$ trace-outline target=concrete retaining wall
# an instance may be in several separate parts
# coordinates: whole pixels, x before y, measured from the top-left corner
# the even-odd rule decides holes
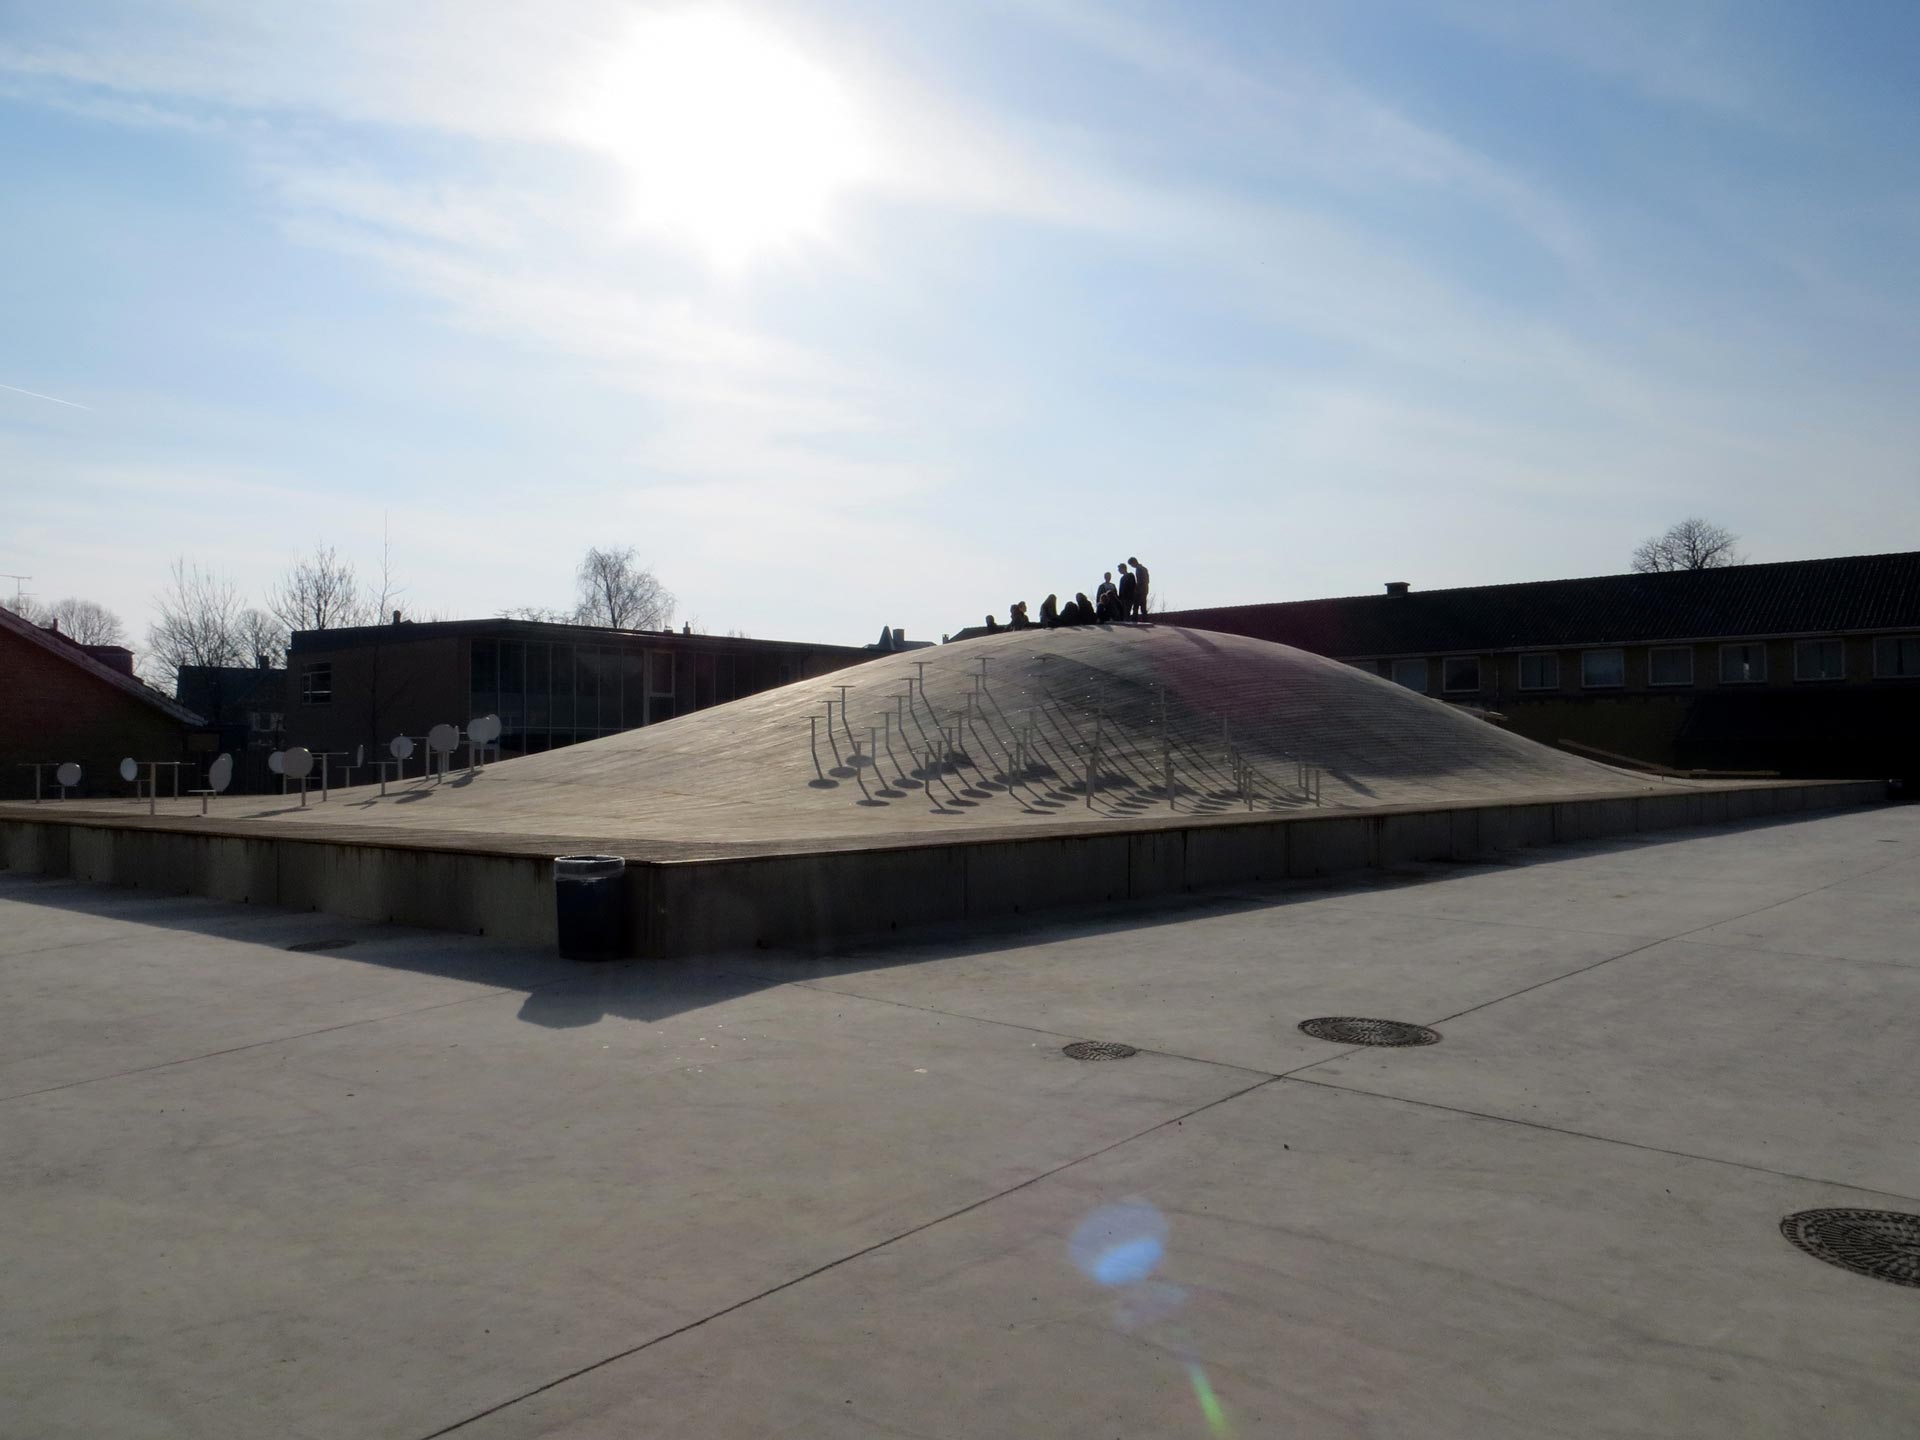
[[[1520,848],[1875,802],[1885,793],[1879,781],[1751,786],[1622,797],[1371,812],[1338,812],[1132,831],[1105,829],[1026,839],[945,842],[909,848],[633,864],[628,870],[631,950],[664,958],[764,946],[815,946],[883,936],[930,925],[1020,915],[1066,906],[1174,895],[1234,885],[1329,875],[1419,861],[1477,859]],[[556,943],[550,864],[542,858],[288,839],[244,839],[156,829],[9,817],[0,820],[0,861],[6,868],[485,935],[544,946]]]

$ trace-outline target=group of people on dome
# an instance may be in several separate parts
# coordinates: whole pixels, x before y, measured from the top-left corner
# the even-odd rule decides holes
[[[1118,565],[1119,577],[1117,584],[1112,571],[1106,571],[1091,601],[1085,592],[1078,592],[1062,607],[1056,594],[1049,594],[1042,603],[1037,619],[1030,617],[1026,601],[1015,602],[1011,607],[1009,623],[1002,625],[993,614],[986,617],[986,632],[994,634],[1006,629],[1046,628],[1146,619],[1150,575],[1147,567],[1132,555]]]

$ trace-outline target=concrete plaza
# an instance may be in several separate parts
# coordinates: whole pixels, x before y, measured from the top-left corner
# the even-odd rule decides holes
[[[727,1437],[1608,1437],[1912,1437],[1920,1427],[1920,1293],[1818,1263],[1781,1238],[1781,1216],[1824,1205],[1920,1212],[1920,1117],[1911,1098],[1920,993],[1920,808],[1872,808],[1524,852],[1503,863],[1402,868],[1355,882],[1071,913],[1046,926],[944,934],[896,948],[584,966],[499,942],[0,873],[0,1434],[31,1440]],[[1374,1015],[1435,1026],[1441,1043],[1417,1049],[1348,1049],[1300,1034],[1299,1020]],[[1130,1059],[1083,1063],[1060,1048],[1082,1038],[1138,1046]]]

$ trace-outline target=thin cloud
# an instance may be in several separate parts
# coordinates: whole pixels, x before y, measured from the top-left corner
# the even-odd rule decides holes
[[[0,383],[0,390],[6,390],[18,394],[86,411],[91,409],[91,407],[72,401],[15,386]]]

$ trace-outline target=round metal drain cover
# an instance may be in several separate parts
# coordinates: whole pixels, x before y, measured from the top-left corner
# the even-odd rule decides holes
[[[1795,1247],[1816,1258],[1852,1272],[1906,1286],[1920,1288],[1920,1215],[1867,1209],[1831,1208],[1792,1213],[1781,1221],[1781,1232]]]
[[[1308,1035],[1339,1044],[1394,1047],[1427,1045],[1438,1042],[1442,1036],[1436,1031],[1424,1026],[1398,1021],[1344,1016],[1315,1018],[1301,1022],[1298,1028]]]
[[[286,947],[290,952],[307,953],[316,953],[344,949],[356,943],[352,938],[342,938],[340,939],[326,939],[293,943]]]
[[[1063,1047],[1063,1053],[1074,1059],[1088,1061],[1099,1061],[1129,1058],[1138,1053],[1136,1047],[1114,1042],[1083,1041],[1070,1043]]]

